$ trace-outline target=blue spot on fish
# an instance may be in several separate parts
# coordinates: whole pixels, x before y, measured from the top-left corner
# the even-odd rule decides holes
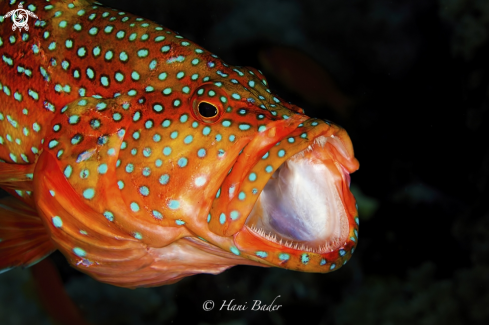
[[[112,222],[114,220],[114,216],[113,213],[112,213],[109,211],[105,211],[103,214],[106,219]]]
[[[63,223],[60,217],[58,216],[54,216],[53,218],[52,216],[52,221],[53,225],[57,228],[61,228],[63,224]]]
[[[95,195],[95,190],[91,188],[87,188],[89,189],[84,190],[83,195],[85,199],[92,199]]]
[[[178,209],[180,206],[180,202],[177,200],[170,200],[168,204],[168,207],[173,210]]]
[[[140,208],[139,209],[139,205],[135,202],[132,202],[130,205],[131,210],[134,212],[138,212]]]
[[[289,260],[290,256],[288,255],[290,254],[282,253],[279,255],[279,259],[283,261],[285,261]]]
[[[232,220],[236,220],[239,216],[239,212],[234,210],[230,213],[230,216]]]
[[[81,248],[77,247],[75,247],[74,246],[73,251],[76,255],[80,257],[84,257],[86,256],[86,252]]]

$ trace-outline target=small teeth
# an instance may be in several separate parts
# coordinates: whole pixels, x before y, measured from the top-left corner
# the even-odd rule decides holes
[[[267,239],[268,240],[278,243],[276,235],[272,235],[271,231],[269,234],[265,233],[265,231],[264,230],[260,228],[255,228],[257,227],[253,226],[251,228],[253,232],[254,232]]]
[[[327,253],[331,252],[338,247],[339,239],[337,238],[331,240],[323,245],[316,248],[311,247],[304,244],[291,241],[289,242],[280,238],[278,241],[276,234],[272,234],[271,232],[267,233],[262,229],[252,225],[249,229],[256,234],[268,240],[283,246],[297,250],[305,251],[320,254]]]

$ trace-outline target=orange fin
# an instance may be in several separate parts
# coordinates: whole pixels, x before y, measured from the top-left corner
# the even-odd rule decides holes
[[[21,200],[30,206],[34,206],[32,195],[33,184],[32,182],[35,164],[20,164],[0,163],[0,187],[4,189],[13,196]]]
[[[16,266],[28,267],[38,262],[55,250],[55,248],[41,220],[36,211],[24,203],[12,197],[5,197],[0,200],[0,274]]]
[[[19,188],[28,190],[32,190],[32,185],[26,185],[32,182],[32,179],[35,166],[34,164],[18,164],[0,163],[0,186],[6,188],[18,189]]]

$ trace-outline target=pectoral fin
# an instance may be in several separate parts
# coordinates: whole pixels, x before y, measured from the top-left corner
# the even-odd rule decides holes
[[[51,241],[42,221],[35,210],[19,200],[12,197],[5,197],[0,200],[0,273],[4,272],[16,266],[28,267],[38,262],[51,253],[56,249]]]

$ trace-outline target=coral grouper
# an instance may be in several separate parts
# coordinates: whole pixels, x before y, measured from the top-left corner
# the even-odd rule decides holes
[[[358,240],[358,220],[355,200],[349,189],[350,174],[359,168],[347,131],[330,122],[306,116],[302,109],[272,94],[262,73],[253,68],[228,65],[216,56],[174,32],[151,21],[85,0],[63,1],[26,1],[23,8],[39,18],[13,16],[0,18],[0,186],[13,195],[0,201],[0,269],[31,265],[56,249],[60,250],[74,267],[101,281],[124,287],[151,286],[174,282],[186,276],[199,273],[219,273],[236,264],[279,267],[306,272],[328,272],[339,268],[350,258]],[[5,14],[21,7],[16,1],[0,1],[0,13]],[[30,28],[11,30],[14,22],[25,18]]]

